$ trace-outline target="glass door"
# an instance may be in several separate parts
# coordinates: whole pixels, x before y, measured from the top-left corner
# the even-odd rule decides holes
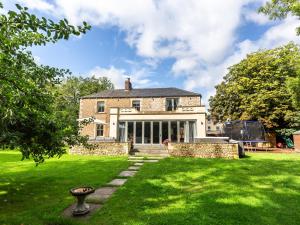
[[[136,122],[136,143],[138,144],[142,144],[142,122]]]
[[[127,140],[130,141],[134,141],[134,123],[132,122],[128,122],[127,131]]]
[[[153,122],[153,144],[159,144],[160,135],[159,122]]]
[[[189,121],[189,142],[192,143],[194,142],[195,130],[195,122],[193,121]]]
[[[120,122],[119,125],[119,141],[121,142],[125,142],[125,122]]]
[[[151,142],[151,122],[144,122],[144,144],[150,144]]]
[[[185,122],[184,121],[180,121],[179,124],[180,128],[179,129],[179,140],[180,142],[184,142],[185,140]]]
[[[178,138],[177,121],[171,121],[171,142],[177,142]]]
[[[165,142],[163,141],[169,138],[169,132],[168,121],[163,121],[162,124],[162,142]]]

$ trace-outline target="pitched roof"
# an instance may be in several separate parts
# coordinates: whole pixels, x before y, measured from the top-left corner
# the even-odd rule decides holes
[[[196,96],[200,96],[201,98],[201,94],[183,90],[182,89],[174,88],[147,88],[143,89],[133,89],[129,91],[128,91],[124,89],[106,90],[86,96],[82,97],[83,99],[94,98],[133,98],[154,97],[171,97]]]

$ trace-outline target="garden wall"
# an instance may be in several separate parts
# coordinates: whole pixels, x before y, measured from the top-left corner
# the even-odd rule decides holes
[[[70,149],[70,154],[87,155],[99,155],[112,156],[127,155],[131,148],[131,144],[128,142],[122,142],[124,143],[116,142],[90,142],[90,147],[85,147],[81,145],[79,146],[75,146]]]
[[[232,159],[239,158],[239,145],[236,143],[169,143],[168,147],[168,151],[170,155],[170,156],[181,157],[187,157],[208,158],[227,158]]]

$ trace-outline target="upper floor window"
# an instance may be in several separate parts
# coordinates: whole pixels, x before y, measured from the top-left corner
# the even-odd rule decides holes
[[[179,99],[177,98],[167,98],[166,101],[166,111],[172,111],[176,110],[178,105]]]
[[[102,124],[97,124],[96,127],[96,136],[99,137],[99,136],[102,137],[104,136],[104,125]]]
[[[208,125],[207,130],[210,131],[211,129],[210,125],[209,127]]]
[[[133,100],[132,103],[132,107],[136,109],[138,111],[140,111],[140,100]]]
[[[97,112],[104,112],[105,108],[105,102],[104,101],[100,101],[98,102],[97,103]]]

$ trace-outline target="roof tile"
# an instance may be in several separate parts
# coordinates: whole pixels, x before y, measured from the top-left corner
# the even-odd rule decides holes
[[[129,91],[122,89],[106,90],[86,96],[82,97],[83,99],[94,98],[133,98],[154,97],[172,97],[193,96],[200,96],[201,98],[201,94],[196,93],[176,88],[147,88],[143,89],[133,89]]]

